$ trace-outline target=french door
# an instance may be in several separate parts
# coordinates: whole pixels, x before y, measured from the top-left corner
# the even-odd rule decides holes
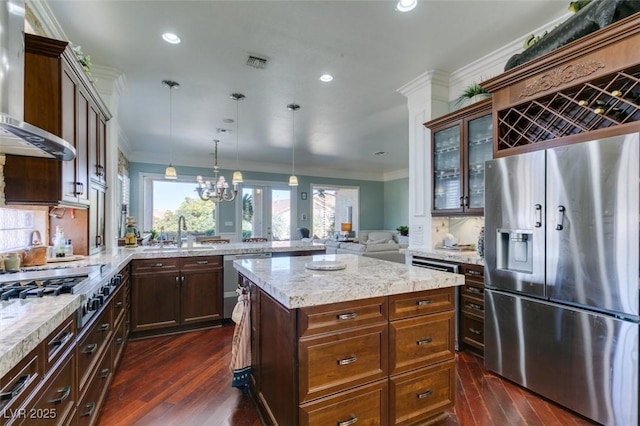
[[[290,188],[286,185],[250,184],[243,185],[242,191],[242,238],[261,237],[276,241],[291,240],[292,197]]]

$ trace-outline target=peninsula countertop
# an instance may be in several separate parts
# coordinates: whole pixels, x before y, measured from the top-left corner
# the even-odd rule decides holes
[[[448,273],[350,254],[319,255],[284,258],[244,259],[234,261],[234,267],[285,307],[290,309],[348,301],[463,285],[465,280],[463,275]],[[344,265],[344,269],[334,270],[311,270],[306,267],[315,263]]]
[[[128,249],[121,247],[99,254],[85,257],[80,260],[60,263],[51,263],[41,266],[23,269],[21,273],[1,275],[3,281],[27,279],[55,276],[69,276],[88,269],[94,269],[95,273],[89,273],[89,286],[98,281],[106,281],[116,274],[133,259],[142,259],[258,253],[279,253],[324,250],[323,245],[297,241],[276,241],[263,243],[237,243],[188,247],[162,247],[143,246],[133,249]],[[83,300],[79,295],[66,294],[53,297],[22,299],[12,299],[8,301],[0,301],[0,378],[4,375],[35,347],[52,331],[79,308]]]

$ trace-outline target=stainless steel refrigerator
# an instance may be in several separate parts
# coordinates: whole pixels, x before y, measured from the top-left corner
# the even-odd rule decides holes
[[[623,136],[576,144],[488,161],[485,166],[485,364],[486,368],[603,425],[638,425],[639,331],[640,159],[639,134]]]

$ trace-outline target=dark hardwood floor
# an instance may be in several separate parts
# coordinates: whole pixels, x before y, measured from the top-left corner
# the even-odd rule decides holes
[[[171,336],[129,342],[121,364],[110,389],[98,424],[102,426],[127,425],[232,426],[257,426],[261,424],[253,400],[232,387],[229,367],[233,326],[224,327]],[[440,426],[461,425],[531,425],[550,426],[589,425],[593,423],[533,394],[522,388],[484,370],[482,359],[464,352],[456,354],[457,382],[455,409],[450,411],[448,418],[435,424]]]

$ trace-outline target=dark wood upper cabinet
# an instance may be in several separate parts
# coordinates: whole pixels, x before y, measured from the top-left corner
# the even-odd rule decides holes
[[[445,216],[453,214],[484,215],[484,162],[492,158],[493,138],[493,127],[491,105],[491,100],[489,99],[461,109],[423,124],[431,130],[433,187],[432,212],[434,216]]]
[[[25,60],[24,115],[25,121],[63,138],[76,148],[76,159],[68,161],[8,155],[4,171],[6,187],[5,194],[7,204],[54,205],[61,203],[78,207],[90,207],[90,168],[103,172],[96,180],[104,185],[104,165],[106,133],[106,121],[110,118],[110,114],[76,58],[68,43],[25,33]]]

